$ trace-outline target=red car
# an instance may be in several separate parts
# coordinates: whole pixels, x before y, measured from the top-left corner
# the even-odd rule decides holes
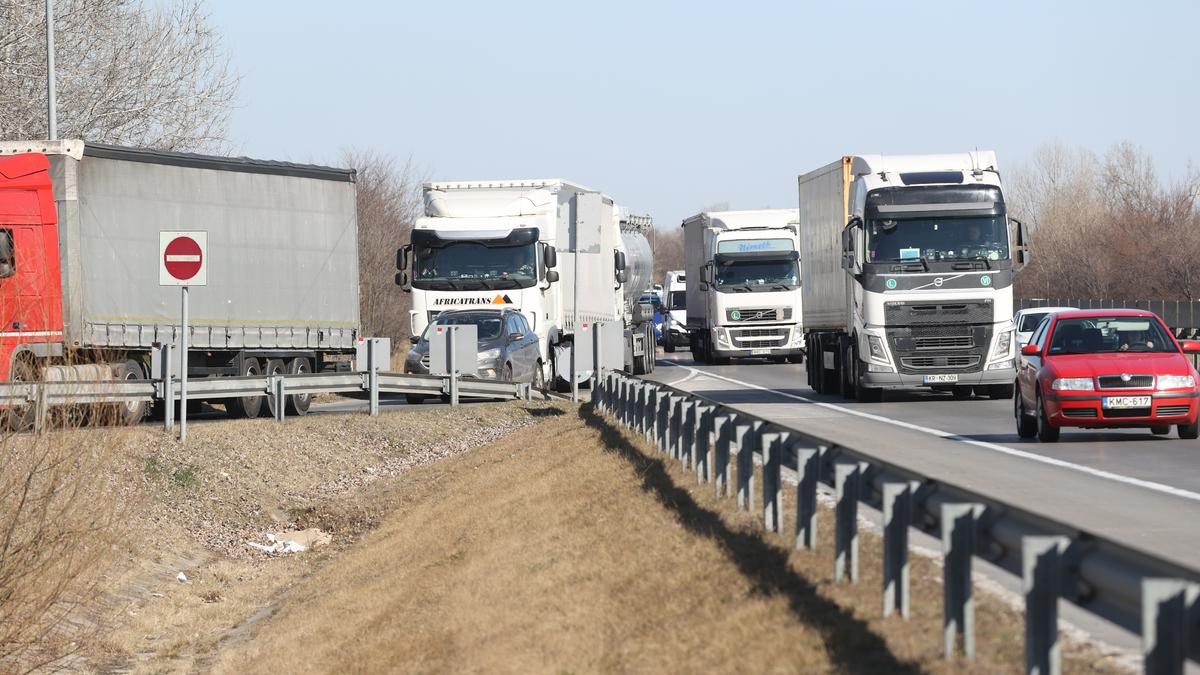
[[[1181,439],[1196,439],[1200,434],[1198,419],[1200,412],[1200,377],[1187,354],[1200,353],[1200,342],[1178,342],[1159,317],[1148,311],[1108,309],[1065,311],[1052,314],[1042,321],[1022,350],[1016,384],[1014,412],[1019,437],[1051,442],[1058,441],[1061,427],[1108,428],[1143,427],[1158,435],[1167,435],[1174,424]]]

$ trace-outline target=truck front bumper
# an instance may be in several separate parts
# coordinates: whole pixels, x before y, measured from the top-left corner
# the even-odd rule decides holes
[[[1006,369],[965,373],[957,373],[957,382],[941,382],[929,383],[925,381],[925,374],[911,374],[872,372],[862,373],[860,378],[863,385],[873,388],[892,389],[906,389],[926,387],[978,386],[1014,384],[1016,376],[1015,370]],[[942,373],[927,373],[930,375]]]
[[[721,358],[763,358],[786,357],[804,354],[804,350],[802,346],[795,347],[780,347],[756,349],[736,349],[714,348],[715,355]]]

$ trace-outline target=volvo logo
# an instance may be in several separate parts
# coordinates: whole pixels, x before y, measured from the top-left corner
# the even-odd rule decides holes
[[[942,277],[938,277],[934,279],[933,283],[935,287],[939,287],[939,288],[943,285],[944,281]]]

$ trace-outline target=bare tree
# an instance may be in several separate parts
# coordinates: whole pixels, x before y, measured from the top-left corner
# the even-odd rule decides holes
[[[57,0],[55,22],[58,119],[60,137],[171,150],[220,152],[227,149],[228,116],[240,82],[208,19],[203,0],[173,0],[169,5],[147,7],[136,0]],[[0,0],[0,140],[43,139],[47,134],[46,108],[45,7],[43,0]]]
[[[343,163],[357,170],[357,195],[360,284],[360,318],[364,335],[392,338],[394,349],[400,350],[410,331],[409,311],[412,297],[394,284],[396,253],[398,248],[409,241],[413,225],[423,212],[422,177],[410,159],[400,164],[393,157],[366,150],[352,150],[343,152]]]

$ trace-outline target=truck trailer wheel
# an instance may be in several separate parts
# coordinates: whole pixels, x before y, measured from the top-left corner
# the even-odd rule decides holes
[[[291,394],[286,397],[286,414],[290,416],[303,416],[307,414],[312,404],[312,394]],[[287,370],[288,374],[301,374],[313,372],[307,358],[293,358],[289,363]]]
[[[226,405],[228,415],[235,418],[255,418],[259,416],[263,405],[263,396],[249,396],[235,399],[229,399]],[[259,362],[256,358],[247,358],[243,360],[239,376],[258,376],[261,372]]]
[[[287,372],[287,364],[281,359],[269,359],[263,373],[268,376],[286,374]],[[267,411],[272,418],[277,414],[277,405],[285,405],[285,402],[277,402],[273,393],[268,393],[266,397]]]
[[[141,423],[148,413],[148,407],[146,401],[136,401],[116,405],[116,420],[120,425],[131,426]],[[140,362],[130,359],[113,367],[114,375],[117,380],[128,382],[145,380],[145,375]]]
[[[18,432],[26,431],[33,428],[36,416],[35,405],[13,405],[3,410],[4,426],[11,431]],[[10,379],[12,383],[33,382],[38,379],[37,368],[31,357],[19,354],[13,361],[10,373]]]

